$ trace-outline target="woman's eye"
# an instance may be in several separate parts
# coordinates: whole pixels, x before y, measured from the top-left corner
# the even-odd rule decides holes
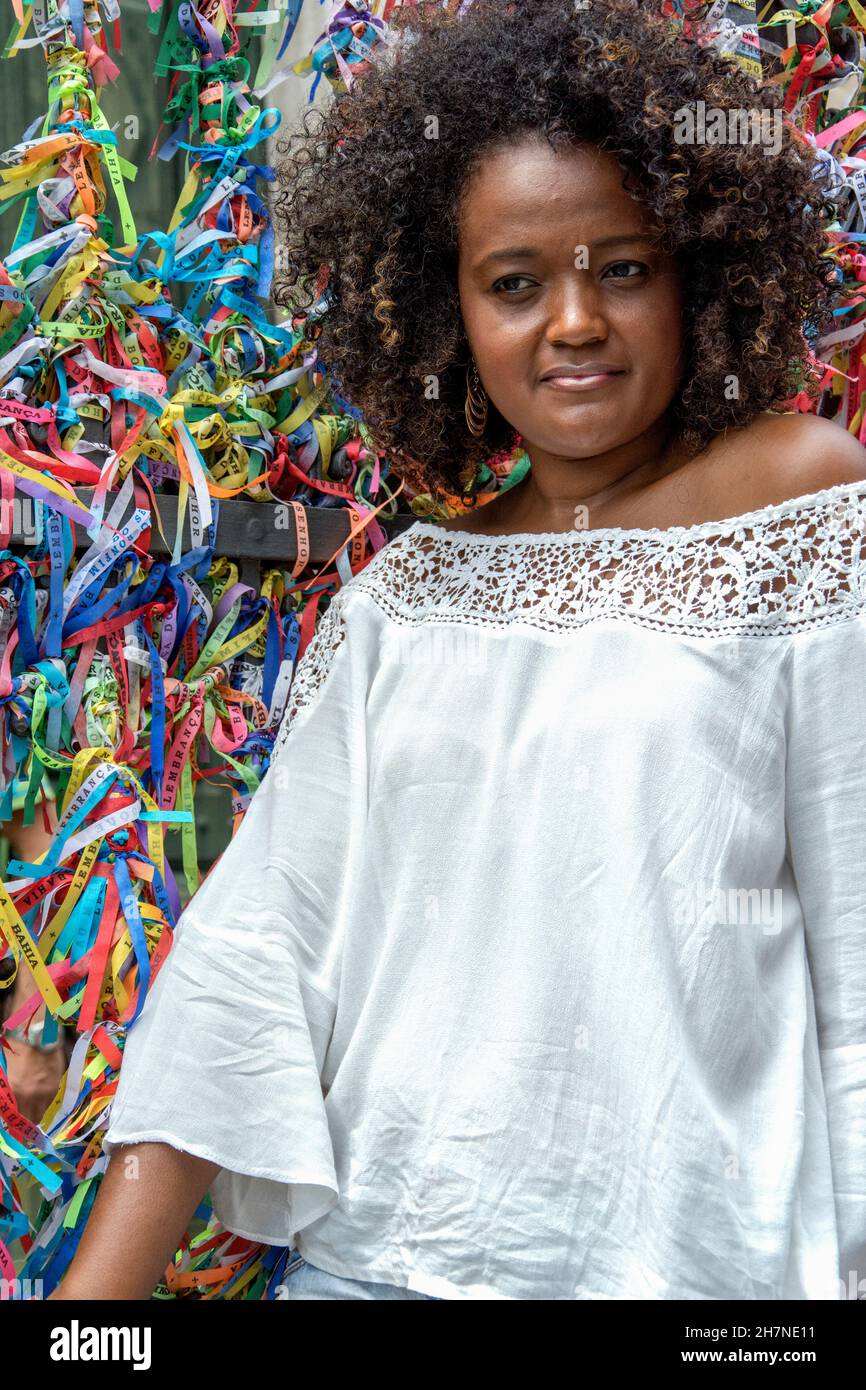
[[[617,262],[607,268],[605,275],[619,280],[638,279],[650,274],[650,268],[644,263],[633,261]],[[512,296],[520,293],[534,286],[535,282],[528,277],[519,275],[513,275],[500,278],[492,287],[494,292],[503,291],[506,296]]]
[[[522,281],[529,285],[533,284],[527,277],[515,275],[514,276],[504,277],[497,281],[493,287],[494,291],[506,286]],[[512,290],[510,293],[520,292]]]
[[[647,274],[649,269],[645,264],[637,262],[621,262],[609,267],[609,271],[614,271],[632,268],[636,268],[639,274]],[[617,278],[626,279],[639,277],[632,275],[616,275],[612,278]]]

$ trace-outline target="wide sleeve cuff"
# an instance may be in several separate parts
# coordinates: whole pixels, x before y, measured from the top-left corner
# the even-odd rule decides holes
[[[292,956],[275,923],[257,922],[254,932],[215,921],[204,925],[189,907],[177,927],[174,944],[128,1037],[103,1148],[110,1155],[117,1145],[158,1140],[221,1165],[209,1188],[215,1214],[228,1230],[271,1245],[294,1245],[295,1233],[328,1212],[339,1200],[334,1160],[320,1081],[319,1063],[330,1035],[334,1006],[301,981]]]

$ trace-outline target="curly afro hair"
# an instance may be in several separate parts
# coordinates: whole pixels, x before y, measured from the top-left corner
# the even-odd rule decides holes
[[[278,144],[276,303],[301,315],[318,298],[326,276],[329,308],[309,329],[334,389],[362,412],[375,445],[414,489],[470,500],[484,462],[518,442],[514,429],[491,404],[481,440],[469,434],[464,414],[469,346],[462,323],[456,283],[460,202],[475,167],[493,149],[541,132],[554,148],[588,142],[613,153],[624,173],[623,188],[653,212],[664,230],[660,248],[678,257],[684,279],[685,371],[668,411],[672,430],[690,457],[702,451],[715,434],[782,405],[802,390],[814,401],[819,392],[806,334],[827,331],[835,302],[836,273],[826,254],[825,226],[834,211],[813,149],[785,117],[778,154],[765,143],[677,143],[674,132],[675,113],[700,101],[723,111],[780,113],[760,118],[779,127],[783,97],[778,87],[758,84],[713,47],[686,36],[683,24],[636,0],[479,0],[466,13],[422,1],[398,14],[392,51],[324,109],[306,112],[301,130]],[[689,11],[690,26],[705,19],[706,5]],[[431,377],[439,383],[436,399],[428,398]],[[727,388],[733,374],[739,383],[736,399]],[[435,115],[437,138],[426,138]]]

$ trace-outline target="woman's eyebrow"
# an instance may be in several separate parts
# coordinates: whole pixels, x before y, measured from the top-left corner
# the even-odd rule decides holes
[[[612,244],[643,243],[653,246],[655,243],[652,237],[646,234],[638,233],[632,233],[630,234],[617,234],[602,238],[596,240],[588,243],[590,248],[595,247],[607,246]]]
[[[498,261],[519,258],[539,258],[543,253],[537,248],[523,246],[505,248],[493,251],[478,262],[476,268],[480,270],[485,268],[488,264]],[[590,249],[617,244],[642,243],[653,245],[653,239],[645,234],[631,233],[633,234],[615,234],[586,243]]]
[[[537,258],[542,254],[537,248],[523,247],[513,247],[493,251],[476,264],[478,269],[482,269],[491,262],[521,257],[526,258]]]

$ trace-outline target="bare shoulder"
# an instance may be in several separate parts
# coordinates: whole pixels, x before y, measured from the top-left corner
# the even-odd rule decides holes
[[[711,465],[711,470],[725,495],[730,514],[738,514],[808,495],[842,484],[866,480],[866,448],[838,422],[807,414],[771,414],[767,413],[726,439],[717,465]]]

